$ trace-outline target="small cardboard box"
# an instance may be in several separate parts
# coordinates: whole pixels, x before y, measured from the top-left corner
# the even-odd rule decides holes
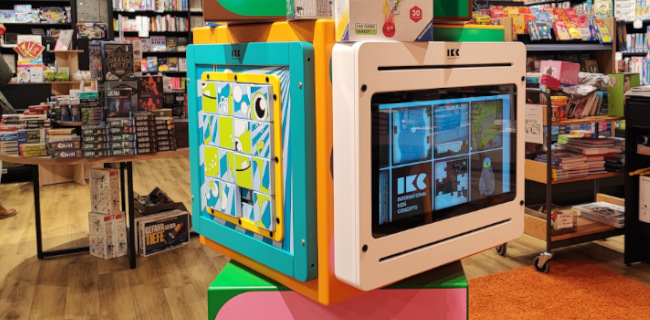
[[[332,19],[332,15],[333,5],[332,0],[286,0],[287,4],[287,20],[310,19]]]
[[[106,260],[110,259],[115,256],[113,215],[102,214],[104,213],[89,212],[88,216],[89,228],[89,250],[91,255]]]
[[[287,8],[287,0],[240,0],[236,1],[228,0],[203,0],[203,17],[205,21],[210,22],[245,23],[258,22],[281,21],[286,20]]]
[[[617,74],[609,74],[608,95],[608,115],[616,117],[624,117],[625,94],[631,89],[640,85],[640,77],[638,73],[619,73]]]
[[[127,240],[127,228],[126,217],[124,213],[121,212],[113,215],[113,222],[114,228],[113,233],[114,245],[114,249],[115,257],[120,257],[126,255],[128,251]]]
[[[119,170],[115,169],[91,169],[90,174],[91,211],[96,213],[113,214],[120,212],[120,195]]]
[[[550,76],[559,80],[561,84],[568,85],[578,85],[578,78],[580,70],[580,64],[565,61],[545,60],[541,62],[540,71],[541,74],[546,74]]]
[[[429,0],[335,0],[336,41],[376,40],[423,41],[433,41],[433,1]]]
[[[136,218],[136,227],[138,238],[138,251],[140,255],[145,256],[158,253],[189,244],[190,234],[190,215],[187,211],[174,210],[154,215]]]

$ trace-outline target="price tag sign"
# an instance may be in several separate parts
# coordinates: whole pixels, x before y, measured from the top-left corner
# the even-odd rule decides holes
[[[557,230],[561,229],[572,228],[573,226],[573,214],[571,213],[562,213],[558,212],[557,215],[555,223],[555,229]]]

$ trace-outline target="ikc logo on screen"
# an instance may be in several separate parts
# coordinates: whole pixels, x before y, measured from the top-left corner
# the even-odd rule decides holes
[[[401,195],[405,193],[409,193],[426,189],[427,187],[426,183],[427,175],[426,173],[419,173],[421,174],[410,175],[405,177],[401,177],[397,179],[397,194]]]

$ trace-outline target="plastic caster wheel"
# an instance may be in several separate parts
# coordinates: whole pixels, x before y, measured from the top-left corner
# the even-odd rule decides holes
[[[536,271],[543,273],[548,273],[550,270],[550,264],[547,260],[546,264],[545,262],[541,268],[538,265],[538,260],[541,258],[538,256],[534,258],[534,260],[533,264]]]
[[[496,247],[496,252],[501,256],[505,256],[507,251],[507,245],[505,242],[503,245]]]

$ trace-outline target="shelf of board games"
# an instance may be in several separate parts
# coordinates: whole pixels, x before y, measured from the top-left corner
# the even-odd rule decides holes
[[[614,18],[604,18],[603,20],[607,26],[612,36],[612,43],[603,44],[596,42],[570,41],[552,41],[548,40],[542,41],[531,41],[528,35],[517,35],[518,39],[513,41],[520,41],[524,43],[529,56],[537,54],[554,54],[559,55],[563,53],[582,53],[587,52],[593,55],[593,59],[598,61],[599,70],[603,73],[607,74],[616,72],[616,32],[611,32],[612,30],[616,30],[616,22]],[[499,18],[499,24],[503,26],[508,30],[512,30],[512,18]],[[513,37],[511,32],[506,31],[506,41],[512,41]]]

